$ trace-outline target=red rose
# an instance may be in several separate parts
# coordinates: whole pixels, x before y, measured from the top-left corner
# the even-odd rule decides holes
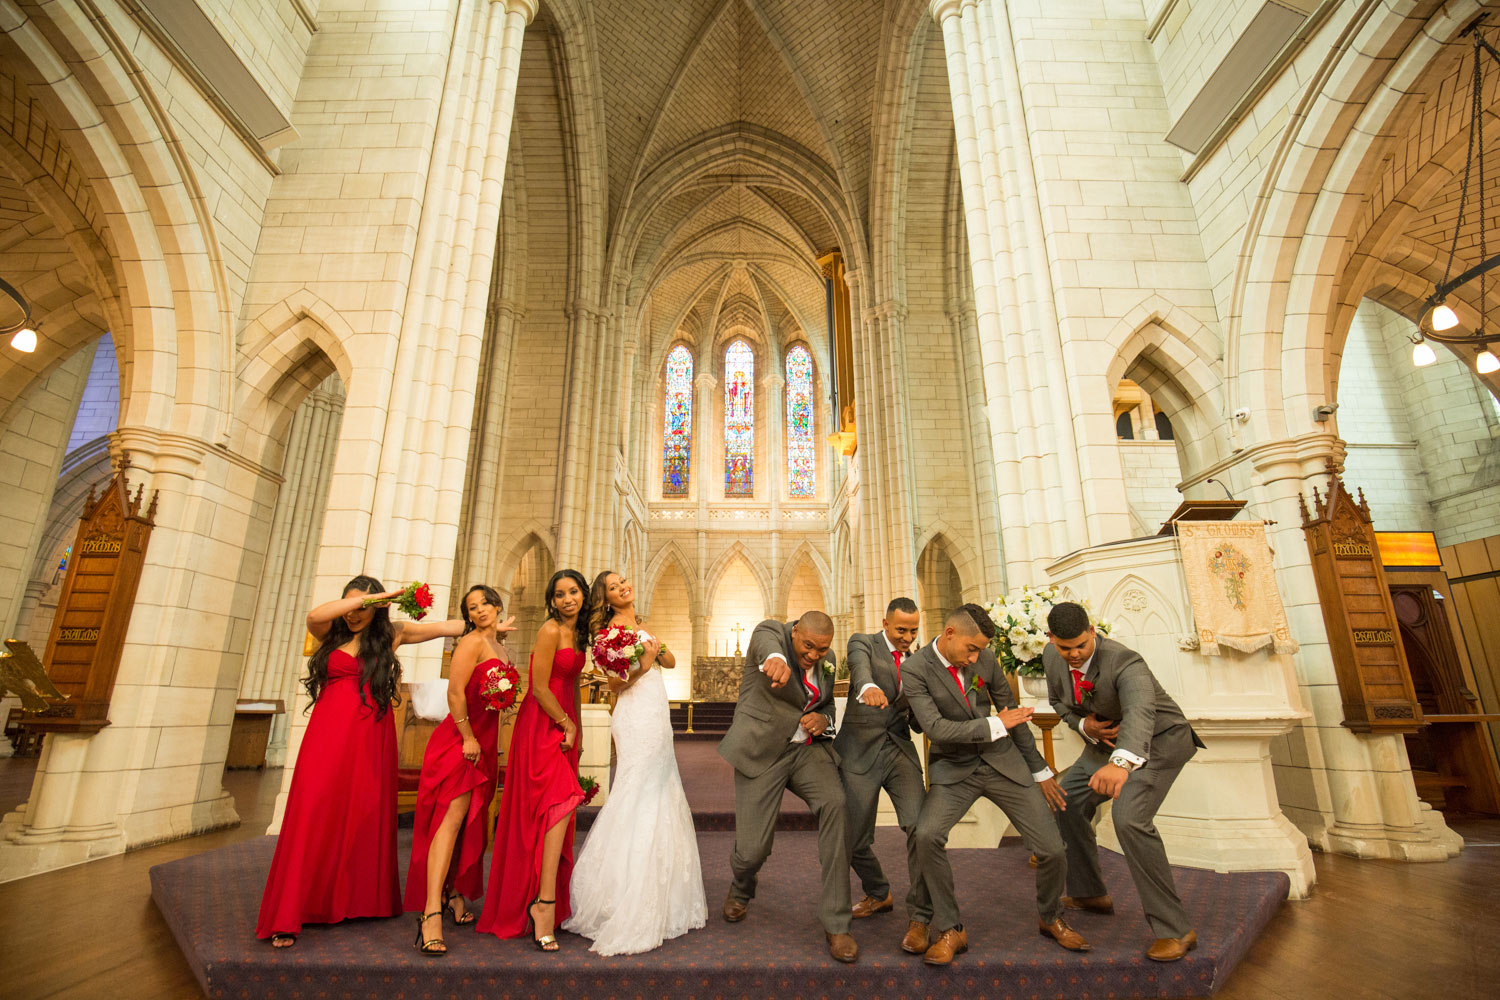
[[[1079,690],[1084,697],[1086,697],[1092,694],[1094,690],[1094,684],[1086,680],[1079,682]]]
[[[978,689],[982,689],[985,685],[983,678],[976,676],[974,680],[974,686]]]

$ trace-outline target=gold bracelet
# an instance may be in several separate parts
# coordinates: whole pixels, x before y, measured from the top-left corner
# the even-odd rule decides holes
[[[464,716],[465,717],[455,719],[455,725],[468,721],[469,717],[468,715]]]

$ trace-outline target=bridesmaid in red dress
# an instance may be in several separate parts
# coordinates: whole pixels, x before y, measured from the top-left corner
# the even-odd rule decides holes
[[[548,621],[541,627],[531,657],[529,690],[518,711],[509,749],[506,781],[497,818],[490,877],[477,929],[506,939],[531,933],[538,950],[558,951],[555,926],[571,914],[568,891],[573,864],[573,813],[584,797],[577,777],[579,726],[578,678],[584,666],[589,615],[586,581],[578,571],[569,569],[555,573],[546,590]]]
[[[464,896],[477,897],[483,893],[482,859],[486,845],[484,824],[496,782],[498,740],[501,714],[484,690],[503,681],[514,698],[520,686],[503,645],[503,634],[513,630],[513,618],[500,622],[501,596],[488,585],[475,585],[465,595],[461,613],[469,631],[458,642],[450,663],[447,697],[450,713],[434,732],[427,745],[422,765],[414,821],[414,835],[404,902],[406,911],[421,913],[416,948],[426,955],[442,955],[448,952],[440,931],[445,908],[458,926],[475,923]]]
[[[307,630],[322,642],[310,660],[304,684],[312,703],[258,917],[256,934],[279,948],[292,946],[304,923],[335,923],[351,917],[392,917],[402,913],[396,851],[396,796],[397,750],[392,703],[396,700],[400,673],[395,651],[401,645],[463,633],[463,621],[391,623],[388,606],[361,607],[366,598],[394,599],[401,591],[385,591],[377,580],[361,574],[346,584],[343,598],[317,606],[307,616]]]

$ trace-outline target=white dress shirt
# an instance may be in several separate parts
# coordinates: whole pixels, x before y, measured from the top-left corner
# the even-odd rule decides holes
[[[991,743],[1009,735],[1004,723],[995,715],[987,715],[984,721],[989,725],[991,736]],[[1033,779],[1039,782],[1052,778],[1054,773],[1051,768],[1045,766],[1041,771],[1033,772]],[[930,646],[946,671],[953,666],[942,654],[935,640]],[[965,671],[961,666],[958,670],[961,685],[965,681]],[[965,698],[967,699],[967,689],[965,689]]]

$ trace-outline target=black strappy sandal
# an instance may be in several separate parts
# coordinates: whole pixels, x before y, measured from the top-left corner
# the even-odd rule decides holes
[[[430,956],[440,956],[448,954],[444,940],[440,937],[429,939],[425,938],[424,929],[425,920],[433,916],[439,916],[441,925],[442,910],[431,913],[424,913],[418,919],[418,925],[415,946],[420,953]]]
[[[287,933],[276,933],[271,936],[270,940],[273,947],[279,950],[283,950],[296,944],[297,934]],[[287,944],[281,944],[284,940]]]
[[[465,897],[450,890],[445,890],[443,902],[445,915],[451,918],[454,924],[460,926],[467,926],[473,924],[477,919],[475,914],[469,906]],[[463,909],[461,913],[452,905],[455,899],[462,905]]]
[[[560,949],[560,945],[554,934],[545,935],[539,939],[534,936],[535,920],[531,910],[537,905],[546,905],[555,904],[555,900],[545,900],[538,897],[529,904],[527,910],[528,918],[527,933],[532,936],[532,940],[538,950],[546,952],[556,952]]]

